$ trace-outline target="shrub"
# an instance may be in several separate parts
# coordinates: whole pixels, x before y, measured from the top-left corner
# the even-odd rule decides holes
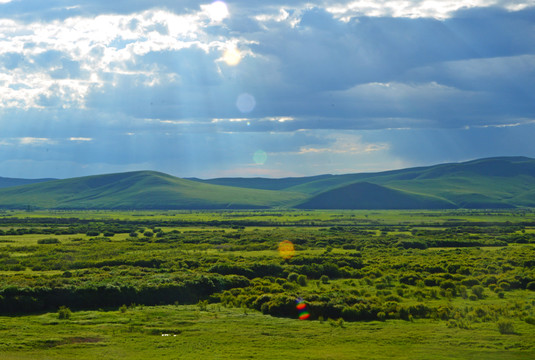
[[[63,319],[63,320],[71,318],[72,314],[71,310],[68,307],[62,306],[61,305],[58,311],[58,319]]]
[[[513,322],[512,321],[503,319],[503,320],[498,321],[497,326],[498,324],[498,329],[501,334],[515,334]]]
[[[289,274],[287,278],[289,282],[290,281],[293,282],[297,282],[297,280],[299,276],[300,275],[294,272],[293,272]]]
[[[320,278],[321,283],[326,284],[328,284],[330,280],[328,276],[326,275],[322,275]]]
[[[470,288],[476,285],[480,285],[480,281],[474,278],[467,278],[461,281],[462,286],[463,285],[469,288]]]
[[[56,244],[60,243],[58,239],[56,238],[48,238],[44,239],[40,239],[36,242],[39,244]]]
[[[422,280],[421,279],[420,275],[416,274],[408,274],[404,275],[399,278],[399,282],[403,284],[411,285],[415,285],[418,280]]]
[[[445,280],[440,283],[440,288],[445,289],[443,290],[450,289],[455,289],[456,285],[453,281],[449,280]]]
[[[484,288],[480,285],[474,285],[471,290],[474,295],[481,299],[484,297]]]
[[[307,284],[307,277],[304,275],[299,275],[297,279],[297,283],[301,286],[306,286]]]

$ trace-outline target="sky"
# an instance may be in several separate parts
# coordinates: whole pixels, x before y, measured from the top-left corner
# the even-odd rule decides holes
[[[232,0],[224,1],[163,0],[0,0],[0,176],[22,178],[64,178],[138,170],[155,170],[181,177],[285,177],[365,172],[372,172],[497,156],[535,156],[535,0],[307,0]]]

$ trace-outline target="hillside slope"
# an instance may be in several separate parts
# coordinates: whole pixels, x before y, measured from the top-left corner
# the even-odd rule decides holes
[[[0,206],[10,208],[23,208],[30,206],[41,208],[64,209],[213,209],[236,208],[265,208],[281,206],[288,202],[302,200],[305,196],[297,193],[247,189],[205,184],[178,178],[166,174],[150,171],[141,171],[125,173],[102,175],[51,181],[43,183],[0,189]]]
[[[508,208],[520,206],[535,207],[535,159],[520,157],[504,157],[483,159],[455,164],[444,164],[427,167],[413,168],[377,173],[337,175],[287,188],[286,190],[306,193],[312,195],[316,195],[335,188],[363,181],[388,187],[392,189],[434,197],[453,203],[462,208]]]
[[[410,193],[403,191],[391,189],[383,186],[366,182],[358,182],[323,192],[310,198],[303,202],[295,206],[296,208],[311,209],[436,209],[457,208],[455,204],[442,199]]]
[[[0,177],[0,188],[12,187],[15,186],[26,185],[35,183],[39,183],[54,180],[56,179],[47,178],[39,179],[28,179],[14,178]]]
[[[206,180],[194,179],[182,179],[158,172],[144,171],[83,177],[0,188],[0,208],[26,208],[30,206],[39,208],[62,209],[256,209],[291,207],[314,209],[379,209],[500,208],[535,207],[535,159],[523,157],[499,157],[456,163],[372,173],[336,175],[322,175],[310,177],[274,179],[258,178],[227,178]]]

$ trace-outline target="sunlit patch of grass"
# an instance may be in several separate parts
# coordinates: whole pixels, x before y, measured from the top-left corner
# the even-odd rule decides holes
[[[344,323],[344,327],[333,327],[327,322],[274,318],[250,310],[246,316],[240,309],[231,309],[209,305],[206,311],[199,311],[195,305],[182,306],[170,306],[129,308],[125,314],[118,311],[93,311],[73,312],[72,319],[64,322],[54,321],[56,313],[16,317],[2,317],[0,329],[0,349],[3,359],[38,359],[51,358],[64,359],[75,354],[77,359],[93,359],[97,356],[106,359],[121,357],[131,359],[175,357],[182,359],[216,358],[225,359],[265,358],[274,359],[300,358],[315,359],[385,359],[395,357],[403,359],[462,359],[530,359],[535,355],[534,340],[529,324],[515,322],[514,326],[518,336],[501,336],[494,323],[477,323],[469,330],[447,327],[444,322],[429,320],[419,320],[412,322],[393,320],[358,323]],[[24,331],[13,332],[16,327]]]

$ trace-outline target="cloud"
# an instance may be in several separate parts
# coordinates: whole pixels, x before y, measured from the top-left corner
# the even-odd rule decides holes
[[[28,137],[24,137],[19,139],[18,138],[19,144],[24,145],[39,146],[56,144],[56,141],[48,138],[42,138]]]
[[[287,1],[227,0],[226,9],[209,1],[77,1],[53,0],[46,2],[0,1],[0,122],[2,133],[0,161],[48,160],[59,163],[102,164],[127,168],[129,164],[145,164],[185,175],[223,173],[229,169],[254,169],[252,155],[260,149],[269,155],[262,169],[305,174],[365,168],[353,164],[358,161],[373,169],[373,161],[386,167],[412,163],[397,156],[402,140],[389,137],[394,133],[414,139],[410,144],[427,148],[423,134],[446,133],[461,142],[466,153],[476,154],[466,142],[490,129],[520,136],[520,132],[511,129],[527,129],[535,112],[535,37],[531,36],[535,22],[535,1],[462,0],[363,1]],[[399,151],[407,157],[425,158],[425,154]],[[523,140],[518,142],[526,154],[534,152]],[[508,152],[505,142],[497,142],[501,151]],[[440,150],[427,152],[439,159]]]
[[[342,20],[357,16],[395,17],[414,18],[426,18],[447,19],[454,15],[457,11],[466,9],[490,7],[501,7],[513,11],[517,11],[535,5],[535,1],[529,0],[522,1],[506,0],[442,0],[438,1],[422,0],[414,0],[410,1],[400,0],[382,0],[378,1],[358,0],[344,2],[339,2],[332,5],[328,5],[326,9]]]
[[[389,145],[386,143],[363,143],[362,136],[358,135],[342,134],[333,134],[326,137],[332,140],[332,143],[327,146],[320,147],[308,146],[301,147],[298,154],[319,153],[349,154],[361,154],[379,151],[384,151],[389,150]]]

